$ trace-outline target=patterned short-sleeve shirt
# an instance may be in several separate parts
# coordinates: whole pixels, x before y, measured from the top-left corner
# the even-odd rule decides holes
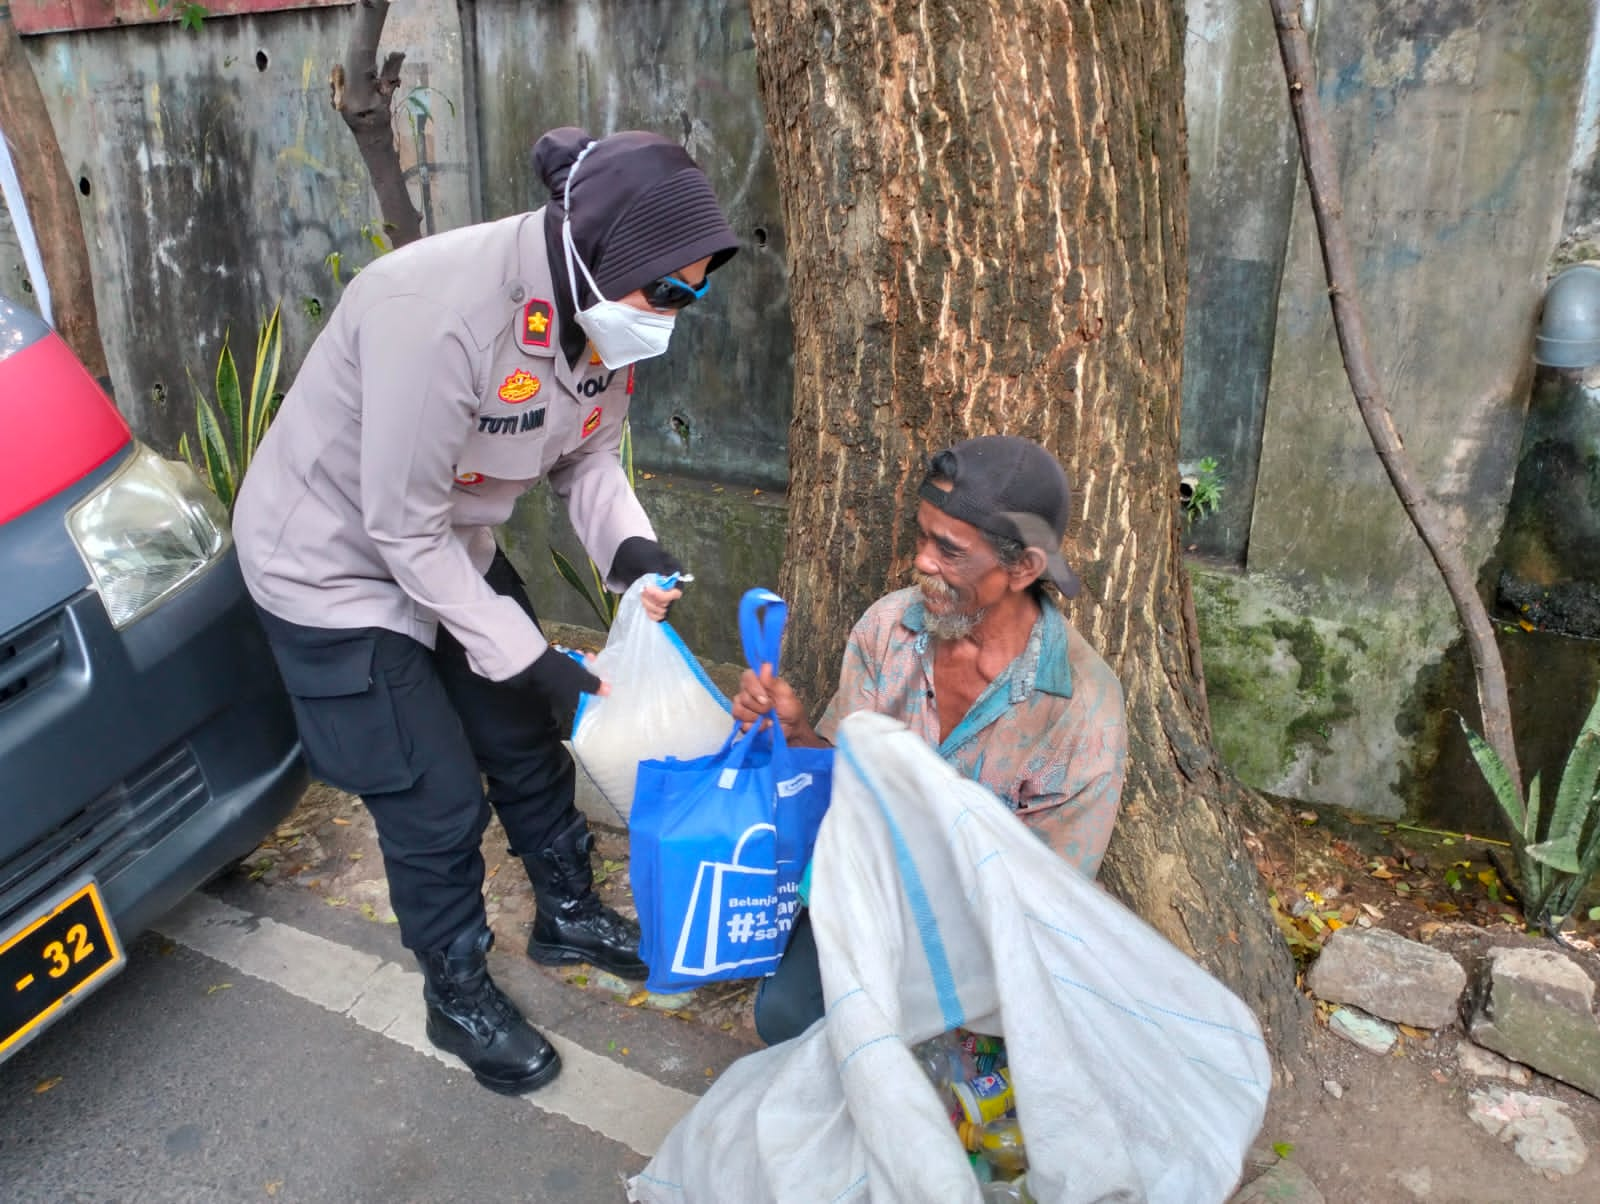
[[[1052,603],[1044,601],[1024,651],[986,687],[962,721],[941,742],[939,709],[933,678],[933,640],[925,630],[921,591],[911,587],[881,598],[858,620],[847,645],[838,688],[817,728],[831,742],[843,717],[862,710],[889,715],[906,724],[961,773],[987,787],[1010,806],[1058,855],[1090,876],[1096,875],[1119,809],[1127,751],[1123,693],[1116,676]]]

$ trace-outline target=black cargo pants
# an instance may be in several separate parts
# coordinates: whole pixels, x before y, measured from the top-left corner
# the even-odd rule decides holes
[[[375,823],[403,944],[417,952],[442,949],[457,935],[484,922],[482,841],[492,802],[517,856],[538,855],[575,817],[575,769],[550,706],[538,691],[493,682],[473,672],[459,643],[441,626],[434,651],[409,637],[381,628],[327,629],[292,624],[257,608],[291,699],[309,767],[322,781],[362,797]],[[514,598],[531,617],[535,615],[519,575],[499,551],[485,577],[497,593]]]

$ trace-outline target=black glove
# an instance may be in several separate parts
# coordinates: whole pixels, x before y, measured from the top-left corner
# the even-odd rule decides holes
[[[667,577],[683,571],[683,566],[655,541],[635,535],[623,541],[617,550],[612,563],[609,576],[622,582],[625,589],[646,573],[656,573]]]
[[[550,704],[564,733],[569,731],[582,694],[598,692],[601,680],[568,654],[551,647],[526,668],[508,680],[507,684],[520,688],[532,688],[543,694]]]

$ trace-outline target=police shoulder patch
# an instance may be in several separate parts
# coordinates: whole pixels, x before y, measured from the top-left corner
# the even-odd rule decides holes
[[[539,378],[522,369],[516,369],[503,381],[498,391],[499,399],[508,404],[521,404],[533,398],[540,391],[541,383]]]
[[[551,335],[550,330],[553,313],[553,306],[548,300],[534,299],[527,302],[524,308],[521,332],[521,340],[524,345],[543,348],[551,347]]]
[[[601,424],[603,411],[601,406],[596,406],[585,419],[581,429],[581,437],[587,438],[597,431]]]

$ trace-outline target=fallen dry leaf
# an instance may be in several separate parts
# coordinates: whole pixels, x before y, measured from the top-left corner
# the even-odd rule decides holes
[[[335,825],[344,826],[351,826],[351,821],[345,818],[335,817],[332,821]]]
[[[54,1076],[39,1081],[33,1089],[35,1094],[42,1094],[49,1091],[63,1081],[62,1076]]]
[[[208,987],[206,991],[207,997],[220,991],[232,989],[233,985],[230,981],[222,983],[215,984]]]
[[[637,1007],[645,1003],[649,996],[649,991],[641,990],[630,995],[626,1002],[628,1007]]]
[[[1430,921],[1420,925],[1418,929],[1418,935],[1423,940],[1429,940],[1445,926],[1442,922]]]
[[[1431,1035],[1428,1031],[1404,1024],[1398,1024],[1399,1030],[1407,1036],[1415,1040],[1427,1040]]]

